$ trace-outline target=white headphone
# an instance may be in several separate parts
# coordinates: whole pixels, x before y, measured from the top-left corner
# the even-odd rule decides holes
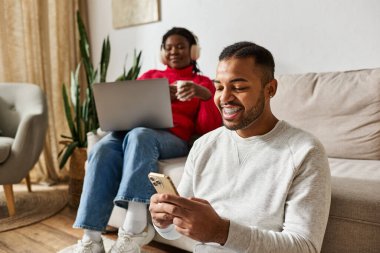
[[[194,35],[193,35],[195,39],[196,43],[196,44],[191,45],[190,52],[190,57],[192,61],[196,61],[200,56],[200,51],[201,49],[199,45],[198,38]],[[165,65],[167,65],[166,54],[166,52],[164,47],[162,44],[160,52],[160,58],[161,62]]]

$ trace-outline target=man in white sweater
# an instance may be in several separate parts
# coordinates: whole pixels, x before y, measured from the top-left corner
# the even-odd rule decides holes
[[[187,236],[199,242],[194,248],[194,252],[270,252],[293,253],[320,252],[328,218],[331,197],[330,172],[326,154],[320,142],[310,134],[294,127],[284,121],[278,119],[271,113],[270,100],[276,93],[277,82],[274,78],[274,61],[272,55],[267,49],[250,42],[239,42],[225,48],[220,55],[215,81],[216,91],[214,100],[222,115],[224,126],[205,135],[196,141],[188,157],[182,179],[178,189],[181,197],[165,194],[154,194],[151,199],[150,210],[155,227],[162,236],[168,239],[175,239],[182,235]]]

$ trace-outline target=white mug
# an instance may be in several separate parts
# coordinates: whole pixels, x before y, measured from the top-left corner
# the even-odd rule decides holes
[[[186,82],[189,82],[185,80],[178,80],[176,83],[177,88],[179,88],[186,84]]]
[[[178,80],[176,83],[177,89],[177,93],[179,89],[188,82],[190,81],[184,80]],[[186,101],[185,99],[181,99],[177,94],[177,99],[181,101]]]

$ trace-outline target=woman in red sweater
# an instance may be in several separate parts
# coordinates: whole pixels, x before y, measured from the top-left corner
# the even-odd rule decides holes
[[[192,136],[201,135],[220,126],[222,122],[220,114],[212,99],[215,89],[211,80],[204,76],[200,75],[196,60],[199,56],[199,48],[196,37],[191,32],[184,28],[174,27],[163,36],[161,48],[161,58],[163,62],[167,66],[165,70],[151,70],[143,74],[139,79],[164,78],[169,79],[174,128],[166,130],[161,130],[139,127],[127,132],[112,132],[99,141],[92,149],[89,155],[88,162],[81,199],[74,227],[84,229],[84,235],[75,247],[74,252],[104,252],[104,248],[100,233],[105,229],[114,205],[128,209],[123,226],[119,228],[118,237],[110,252],[139,252],[140,246],[149,243],[154,235],[154,229],[147,221],[147,205],[155,191],[148,179],[148,172],[158,172],[158,160],[183,156],[187,155],[189,148],[189,142]]]

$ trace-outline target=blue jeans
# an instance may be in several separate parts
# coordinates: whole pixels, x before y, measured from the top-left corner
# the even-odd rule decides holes
[[[167,131],[139,127],[127,132],[113,132],[104,137],[97,143],[93,147],[89,155],[80,203],[76,219],[73,227],[101,231],[105,229],[112,211],[114,204],[124,208],[128,208],[128,201],[133,201],[149,203],[151,197],[155,191],[148,178],[148,172],[158,172],[158,160],[183,156],[187,154],[189,149],[187,143],[181,139]]]

